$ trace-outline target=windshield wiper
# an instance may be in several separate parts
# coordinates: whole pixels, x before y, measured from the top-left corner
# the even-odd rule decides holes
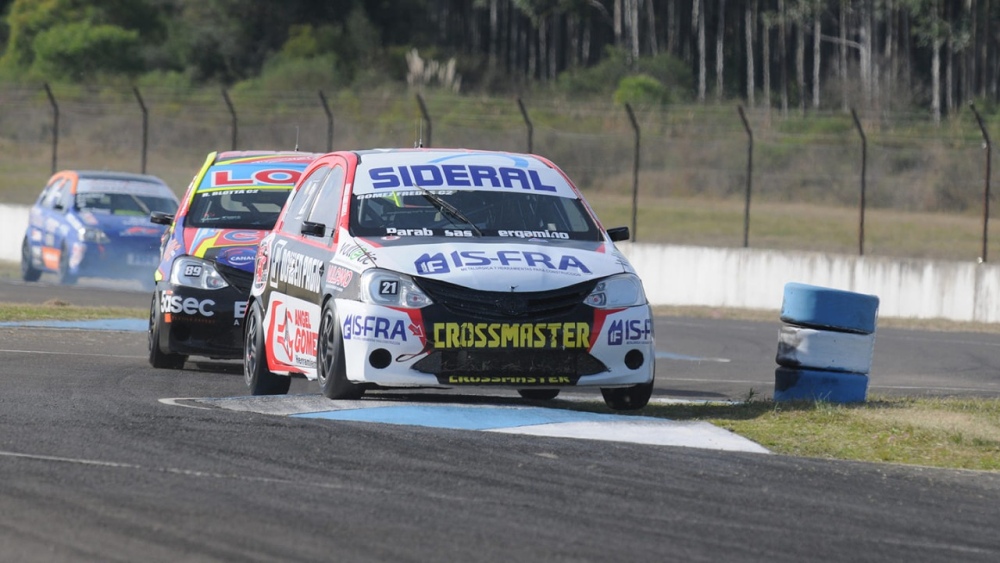
[[[416,186],[422,193],[424,198],[431,202],[437,209],[446,215],[456,219],[469,226],[477,236],[482,237],[483,235],[479,228],[466,216],[458,209],[444,200],[439,196],[417,184]]]
[[[141,211],[147,215],[149,215],[151,211],[147,205],[133,194],[127,194],[140,208]]]

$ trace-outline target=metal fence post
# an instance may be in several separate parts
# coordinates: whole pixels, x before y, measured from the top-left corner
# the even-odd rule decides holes
[[[418,93],[416,97],[423,119],[426,124],[426,143],[424,141],[422,132],[418,141],[418,146],[427,147],[431,147],[432,145],[431,139],[432,127],[432,121],[422,96]]]
[[[58,105],[48,83],[44,83],[44,87],[52,108],[53,112],[52,139],[52,153],[51,172],[54,174],[57,170],[57,156],[58,148],[59,126],[59,118],[60,114]]]
[[[631,237],[632,241],[637,242],[637,217],[638,195],[638,177],[640,161],[640,128],[629,103],[625,103],[625,107],[635,133],[635,140],[633,170],[632,218],[632,233]]]
[[[322,90],[317,91],[327,118],[327,152],[332,152],[333,148],[334,119],[326,98]]]
[[[983,205],[983,219],[982,252],[979,260],[983,263],[987,262],[988,242],[988,225],[990,209],[990,198],[991,186],[990,182],[991,172],[991,140],[989,134],[982,117],[974,105],[970,103],[970,107],[976,118],[983,137],[986,153]]]
[[[867,153],[867,140],[859,119],[854,108],[850,108],[853,119],[862,141],[862,163],[861,167],[860,206],[859,234],[858,251],[859,255],[864,255],[864,234],[865,218],[866,196],[866,175]]]
[[[517,102],[527,129],[527,153],[533,153],[533,126],[521,97],[517,98]]]
[[[231,122],[232,150],[236,150],[237,146],[238,124],[237,114],[226,90],[222,88],[222,95],[231,115]]]
[[[754,140],[752,131],[747,119],[742,105],[738,105],[738,111],[748,136],[748,145],[747,172],[745,194],[744,227],[743,232],[743,247],[748,248],[749,234],[750,212],[752,185],[753,161]]]
[[[145,174],[147,170],[148,131],[148,111],[137,87],[133,86],[133,91],[142,112],[142,132],[141,167],[141,173]]]

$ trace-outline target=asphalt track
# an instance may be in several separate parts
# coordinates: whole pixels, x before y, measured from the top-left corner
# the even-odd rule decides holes
[[[0,561],[640,561],[1000,561],[1000,474],[817,460],[749,452],[534,435],[458,427],[444,428],[410,423],[437,407],[464,421],[476,420],[469,412],[482,408],[488,418],[541,415],[514,394],[380,393],[370,399],[400,416],[391,424],[368,421],[348,404],[325,410],[314,384],[296,378],[288,398],[247,400],[238,364],[193,361],[182,371],[152,370],[146,362],[144,333],[0,326]],[[734,399],[771,393],[778,324],[659,317],[656,399]],[[1000,396],[1000,336],[879,330],[872,374],[872,393]],[[149,295],[125,289],[63,288],[0,282],[0,301],[40,302],[53,298],[81,305],[149,306]],[[303,405],[342,415],[286,416]]]

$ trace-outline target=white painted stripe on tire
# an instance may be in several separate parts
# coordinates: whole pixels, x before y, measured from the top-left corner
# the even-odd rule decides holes
[[[779,333],[776,361],[780,366],[796,368],[807,368],[832,371],[866,374],[870,372],[874,348],[875,334],[858,334],[815,329],[784,325]]]

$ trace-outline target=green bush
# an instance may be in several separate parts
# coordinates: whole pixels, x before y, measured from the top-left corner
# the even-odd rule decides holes
[[[665,105],[670,102],[669,93],[665,86],[656,79],[648,75],[641,74],[625,77],[620,81],[617,89],[614,94],[614,100],[616,104],[621,105],[630,104],[634,106],[658,106]]]

